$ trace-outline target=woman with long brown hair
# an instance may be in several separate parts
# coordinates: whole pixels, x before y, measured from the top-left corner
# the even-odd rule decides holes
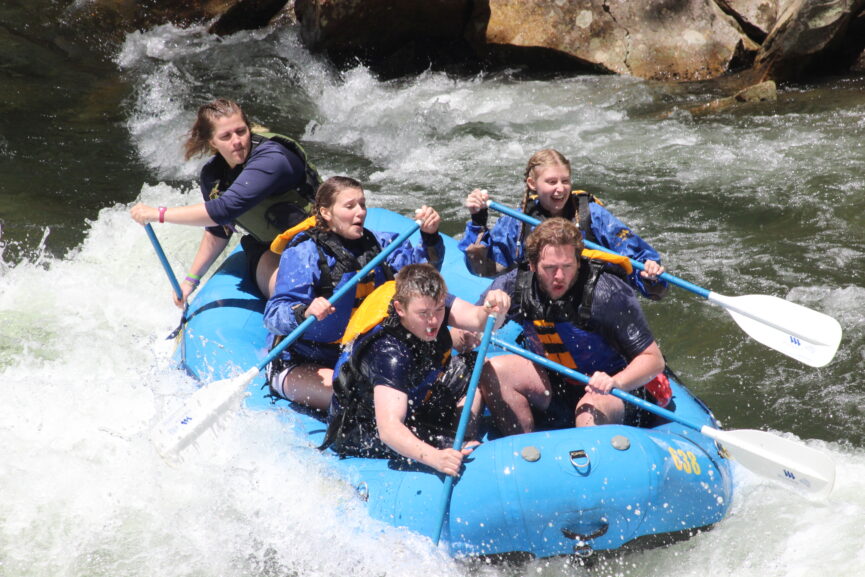
[[[250,278],[254,279],[263,296],[269,297],[273,289],[279,257],[268,249],[275,236],[306,218],[316,188],[320,181],[314,167],[307,160],[303,149],[290,138],[272,133],[254,134],[246,114],[236,102],[226,99],[217,99],[200,107],[185,144],[186,159],[205,154],[213,155],[201,169],[200,184],[203,202],[187,206],[170,207],[136,204],[130,211],[133,218],[142,225],[152,222],[180,224],[205,227],[200,245],[181,287],[182,298],[174,297],[175,304],[182,307],[212,264],[225,249],[233,232],[239,227],[245,233],[241,240],[248,261]]]
[[[264,321],[276,341],[282,335],[288,335],[311,315],[319,319],[269,367],[269,380],[273,395],[326,411],[331,399],[333,368],[339,356],[339,344],[352,313],[374,289],[392,278],[397,271],[407,264],[428,262],[440,269],[444,253],[444,243],[437,231],[441,220],[434,208],[423,206],[417,211],[416,219],[420,221],[421,245],[414,248],[408,243],[392,252],[385,261],[357,284],[354,297],[331,303],[328,298],[399,235],[372,231],[364,227],[367,211],[365,194],[359,181],[348,177],[336,176],[326,180],[318,189],[315,202],[316,226],[299,232],[282,252],[274,293],[265,308]]]

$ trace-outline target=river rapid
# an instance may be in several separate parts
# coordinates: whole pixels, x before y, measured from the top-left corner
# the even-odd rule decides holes
[[[5,107],[0,138],[0,214],[4,225],[0,248],[0,576],[398,576],[755,576],[856,575],[865,563],[865,394],[862,374],[865,367],[865,78],[846,78],[781,90],[779,100],[700,119],[686,111],[711,96],[709,86],[672,86],[613,76],[531,77],[516,70],[460,77],[436,71],[383,82],[362,65],[340,72],[302,47],[293,28],[246,32],[219,41],[200,30],[165,26],[130,34],[108,66],[90,65],[84,89],[60,66],[33,61],[30,85],[66,86],[94,106],[70,112],[53,101],[23,98],[19,107]],[[127,214],[134,201],[174,206],[200,201],[195,179],[202,160],[182,161],[182,140],[200,103],[218,96],[237,98],[256,122],[301,139],[323,175],[348,174],[364,182],[370,204],[408,214],[424,203],[442,213],[445,233],[459,234],[468,215],[461,201],[473,187],[487,188],[502,203],[514,205],[522,195],[521,175],[528,157],[539,148],[556,147],[572,160],[574,185],[597,194],[613,212],[658,249],[671,273],[726,295],[771,294],[837,317],[845,332],[837,357],[825,368],[812,369],[748,339],[725,312],[682,290],[644,308],[668,361],[728,428],[756,428],[787,436],[831,454],[837,464],[836,489],[826,501],[812,500],[736,468],[736,494],[728,517],[712,530],[677,545],[601,559],[592,571],[555,558],[517,566],[456,562],[427,539],[370,520],[350,488],[329,474],[328,458],[296,445],[291,423],[266,414],[237,411],[185,453],[182,463],[163,462],[147,439],[151,426],[197,386],[173,367],[173,342],[165,339],[181,318],[170,302],[171,289],[144,232]],[[156,232],[178,274],[188,268],[201,234],[192,228],[156,225]],[[20,110],[35,110],[29,129]]]

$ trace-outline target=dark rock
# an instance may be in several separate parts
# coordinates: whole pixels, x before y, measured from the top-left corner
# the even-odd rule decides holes
[[[462,36],[468,13],[468,0],[440,0],[433,2],[426,0],[297,0],[295,4],[296,15],[301,25],[301,37],[310,49],[324,52],[339,64],[360,61],[369,64],[386,61],[388,66],[397,70],[400,62],[410,68],[418,66],[427,67],[431,60],[446,60],[466,57],[469,53]]]
[[[228,35],[243,30],[249,30],[261,28],[268,25],[271,21],[287,4],[289,0],[240,0],[235,4],[227,9],[208,30],[210,33],[222,36]]]
[[[795,0],[778,16],[778,22],[761,47],[754,64],[754,68],[762,78],[769,78],[779,81],[797,81],[816,74],[834,74],[850,69],[865,48],[865,25],[863,19],[865,0]]]

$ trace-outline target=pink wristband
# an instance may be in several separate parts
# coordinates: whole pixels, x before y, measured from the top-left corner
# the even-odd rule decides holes
[[[163,206],[159,206],[161,207],[158,207],[159,217],[159,223],[165,223],[164,218],[166,210],[167,212],[167,207]]]

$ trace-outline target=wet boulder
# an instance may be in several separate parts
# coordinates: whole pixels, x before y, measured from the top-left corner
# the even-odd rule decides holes
[[[222,35],[272,24],[277,17],[287,25],[300,24],[300,35],[310,49],[325,52],[340,66],[360,61],[387,75],[395,76],[441,65],[523,67],[528,70],[605,72],[658,80],[693,81],[722,78],[738,72],[745,82],[736,89],[765,80],[799,81],[825,73],[837,74],[861,68],[865,46],[865,0],[435,0],[117,0],[76,1],[68,10],[76,30],[101,42],[120,43],[127,32],[170,22],[180,26],[207,24],[211,33]]]
[[[865,0],[793,0],[779,15],[776,25],[761,46],[754,63],[754,70],[761,78],[783,81],[795,81],[819,74],[842,73],[854,67],[865,49]]]
[[[216,34],[225,35],[241,30],[261,28],[269,23],[282,12],[293,15],[293,11],[285,10],[290,0],[91,0],[87,2],[76,2],[68,9],[68,20],[85,36],[89,35],[114,44],[120,43],[128,32],[170,23],[183,27],[211,22],[209,31]]]
[[[477,3],[473,18],[474,30],[473,45],[494,55],[501,47],[533,49],[540,60],[544,55],[539,49],[567,55],[592,69],[658,80],[697,80],[719,76],[736,67],[749,64],[759,47],[743,32],[736,19],[725,13],[711,0],[697,0],[634,2],[627,0],[591,0],[576,2],[549,0],[534,2],[515,0],[490,0]]]
[[[373,66],[398,54],[418,54],[429,63],[442,58],[465,57],[500,66],[519,65],[538,70],[579,70],[625,74],[649,79],[687,81],[717,78],[758,65],[759,73],[753,76],[755,82],[765,79],[783,80],[824,70],[828,61],[834,69],[850,69],[860,61],[865,42],[862,0],[604,0],[442,0],[434,3],[422,0],[296,0],[295,8],[304,41],[311,49],[325,51],[340,62],[363,61]]]
[[[631,75],[650,79],[693,80],[712,78],[751,64],[760,46],[752,36],[765,39],[777,13],[777,0],[654,0],[635,2],[624,0],[445,0],[432,3],[420,0],[297,0],[295,8],[304,41],[311,49],[324,51],[340,62],[358,59],[372,65],[399,52],[416,51],[421,44],[429,48],[424,52],[429,61],[463,55],[469,46],[471,57],[490,64],[504,66],[519,65],[538,70],[581,70]]]
[[[763,41],[776,23],[778,11],[793,0],[717,0],[718,7],[735,19],[749,37],[759,42]]]
[[[418,66],[425,68],[432,62],[468,57],[464,34],[471,2],[467,0],[438,0],[434,2],[427,0],[295,0],[295,13],[300,25],[301,38],[311,49],[325,53],[339,64],[361,61],[381,69],[383,65],[393,69],[396,75],[400,66],[409,71]]]
[[[775,82],[769,80],[753,85],[744,88],[732,96],[714,100],[706,104],[691,108],[690,113],[694,116],[705,116],[725,111],[731,108],[739,108],[743,105],[767,102],[773,102],[777,100],[777,88]]]

